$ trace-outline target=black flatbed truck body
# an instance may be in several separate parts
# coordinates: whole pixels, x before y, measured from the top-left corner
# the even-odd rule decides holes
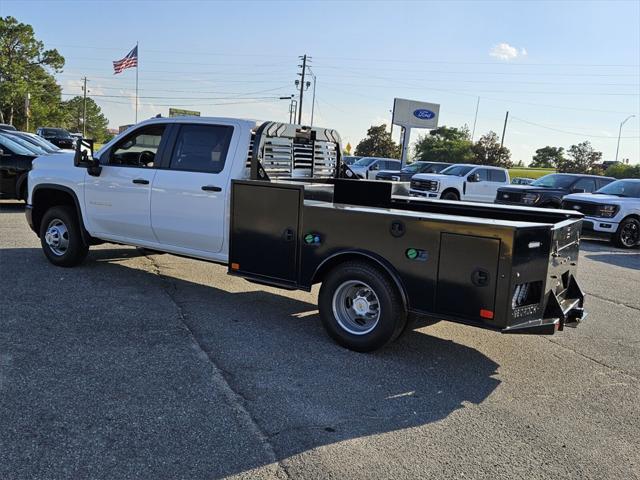
[[[409,312],[511,333],[551,334],[565,326],[575,326],[583,316],[584,296],[576,281],[581,214],[568,211],[436,201],[393,195],[395,187],[391,182],[372,182],[334,178],[278,181],[238,180],[232,182],[229,273],[255,281],[285,288],[310,290],[332,266],[351,258],[363,258],[384,269],[397,285]]]

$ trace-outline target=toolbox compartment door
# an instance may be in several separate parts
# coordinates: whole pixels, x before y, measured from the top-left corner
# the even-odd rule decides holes
[[[252,185],[234,182],[233,187],[231,217],[231,238],[229,263],[234,272],[249,277],[257,277],[277,283],[288,283],[295,284],[297,279],[297,260],[299,217],[303,191],[299,188],[290,188],[285,186],[265,185]]]
[[[492,320],[494,313],[500,243],[499,239],[448,233],[442,233],[438,273],[438,281],[436,289],[436,312],[442,314],[465,318],[476,321]]]

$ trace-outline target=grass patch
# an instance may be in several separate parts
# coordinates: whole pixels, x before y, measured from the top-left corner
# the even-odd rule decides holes
[[[545,168],[525,168],[520,167],[509,169],[509,174],[512,179],[515,177],[520,177],[536,179],[548,174],[557,172],[552,167],[551,169]]]

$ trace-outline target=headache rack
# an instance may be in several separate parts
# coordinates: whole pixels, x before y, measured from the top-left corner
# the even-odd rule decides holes
[[[342,163],[341,140],[337,131],[332,129],[319,128],[275,122],[264,122],[255,132],[252,137],[247,161],[251,179],[268,181],[273,180],[298,179],[355,178],[354,174]]]

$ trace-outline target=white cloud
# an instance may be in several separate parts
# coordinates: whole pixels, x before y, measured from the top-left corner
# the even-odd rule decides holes
[[[527,55],[527,51],[524,47],[520,49],[505,42],[496,45],[490,50],[489,55],[500,60],[509,61],[513,60],[519,57],[523,57]]]

